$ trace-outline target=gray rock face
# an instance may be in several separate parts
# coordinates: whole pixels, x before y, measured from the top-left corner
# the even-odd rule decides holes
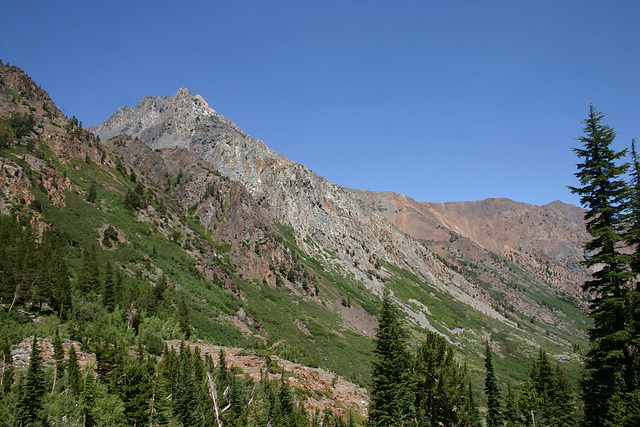
[[[201,96],[191,94],[183,87],[174,96],[158,98],[144,97],[135,108],[122,107],[109,119],[91,130],[104,141],[124,133],[143,142],[153,149],[184,147],[210,163],[223,174],[244,184],[261,206],[273,215],[273,219],[292,226],[296,233],[299,247],[308,252],[322,254],[324,248],[336,255],[331,261],[345,271],[362,280],[373,292],[380,292],[383,285],[376,277],[368,278],[366,272],[374,268],[377,258],[408,269],[435,286],[449,292],[457,299],[493,317],[502,317],[477,295],[483,292],[461,276],[449,269],[421,244],[400,230],[351,191],[322,178],[304,166],[276,153],[260,141],[249,137],[233,123],[213,110]]]

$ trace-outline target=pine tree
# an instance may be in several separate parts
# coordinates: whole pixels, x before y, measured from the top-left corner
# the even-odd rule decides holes
[[[82,391],[82,385],[81,381],[80,370],[77,354],[74,345],[72,344],[69,349],[67,365],[68,379],[69,386],[71,390],[76,396],[80,396]]]
[[[482,427],[481,417],[475,399],[473,389],[471,383],[471,379],[467,381],[466,391],[464,399],[464,403],[460,411],[459,417],[459,425],[467,427]],[[467,372],[466,366],[464,371]]]
[[[173,411],[173,398],[176,394],[178,375],[178,357],[174,348],[170,348],[164,343],[163,358],[158,367],[158,374],[156,380],[155,394],[153,401],[153,406],[155,410],[155,414],[154,419],[162,426],[162,422],[166,422],[172,417]]]
[[[52,341],[53,350],[53,354],[55,374],[55,379],[59,379],[64,375],[64,358],[65,354],[58,328],[56,328],[56,332],[54,337]],[[54,379],[54,384],[56,383]]]
[[[627,219],[629,227],[625,236],[625,240],[632,252],[630,264],[634,275],[630,291],[629,302],[629,334],[631,338],[628,347],[630,357],[626,369],[626,374],[624,378],[626,389],[631,390],[640,390],[640,159],[636,150],[636,141],[633,140],[631,150],[632,156],[631,169],[631,189],[628,207],[629,213]]]
[[[629,227],[625,236],[625,241],[633,251],[631,262],[632,271],[637,275],[640,274],[640,158],[636,149],[636,141],[634,138],[631,145],[631,180],[630,185],[631,189],[630,196],[628,203],[628,208],[629,212],[626,219]],[[636,284],[638,283],[636,276]]]
[[[99,293],[102,289],[100,275],[100,264],[97,257],[96,246],[92,245],[91,249],[84,251],[82,259],[82,267],[76,287],[80,292],[87,293],[92,292]]]
[[[231,376],[226,359],[226,354],[224,349],[220,349],[218,363],[217,380],[221,387],[226,387],[230,384]]]
[[[555,404],[551,409],[550,416],[552,421],[567,427],[581,425],[581,420],[578,414],[578,409],[575,397],[574,387],[571,383],[567,374],[560,364],[556,363],[555,381],[554,382],[555,390],[553,396]]]
[[[284,375],[281,375],[281,380],[279,394],[280,406],[280,410],[281,416],[284,421],[285,425],[290,425],[290,420],[292,417],[296,408],[293,395],[288,381],[284,377]]]
[[[488,340],[485,347],[485,367],[486,371],[485,384],[485,392],[487,399],[488,411],[487,409],[486,423],[487,427],[502,426],[501,401],[500,392],[494,370],[492,360],[492,354]]]
[[[183,332],[185,336],[185,339],[189,339],[191,333],[190,316],[189,309],[184,299],[185,298],[181,298],[178,307],[178,311],[177,315],[180,326],[181,332]]]
[[[101,343],[95,346],[96,366],[96,374],[101,383],[106,385],[111,393],[121,392],[124,379],[125,379],[124,371],[125,365],[124,361],[125,355],[125,350],[122,345],[116,342],[115,344]]]
[[[552,365],[545,351],[540,349],[538,357],[533,366],[530,376],[531,385],[535,391],[537,404],[535,409],[536,415],[536,422],[540,424],[558,425],[567,426],[577,425],[578,421],[576,414],[576,407],[573,396],[573,388],[565,372],[559,364]]]
[[[622,250],[626,202],[629,194],[627,185],[622,178],[628,168],[627,164],[617,164],[627,151],[615,151],[610,147],[615,137],[614,129],[600,123],[604,116],[591,105],[588,117],[585,121],[584,135],[578,139],[584,144],[584,148],[573,148],[581,160],[576,175],[582,187],[570,187],[572,192],[579,195],[581,204],[587,209],[585,216],[587,230],[593,239],[583,244],[587,252],[586,267],[597,269],[583,286],[583,290],[593,295],[590,305],[590,315],[594,323],[589,330],[590,348],[586,355],[582,387],[585,406],[586,424],[590,426],[602,426],[607,412],[608,401],[618,392],[625,392],[625,382],[630,364],[629,341],[630,343],[628,282],[631,274],[628,263],[629,259]]]
[[[538,396],[537,392],[530,379],[528,379],[520,386],[520,392],[517,398],[516,403],[518,418],[521,424],[527,425],[538,425],[536,422],[542,406],[542,399]]]
[[[123,377],[121,389],[121,397],[124,404],[125,416],[130,425],[148,425],[150,404],[153,389],[152,384],[154,367],[144,360],[141,361],[133,361],[127,364],[123,370]]]
[[[46,418],[43,412],[43,401],[45,393],[44,374],[42,363],[42,359],[36,338],[34,336],[26,378],[18,404],[18,424],[26,426],[41,426],[45,425]]]
[[[391,299],[390,292],[385,289],[382,300],[382,304],[378,319],[379,325],[376,333],[372,379],[373,384],[369,409],[369,423],[373,426],[401,426],[406,425],[413,415],[413,394],[411,389],[410,360],[407,348],[407,334],[400,320],[398,311]]]
[[[116,305],[116,300],[117,296],[116,291],[116,286],[114,277],[113,270],[111,263],[107,263],[105,270],[104,281],[103,302],[108,311],[111,312],[113,311]]]
[[[90,372],[86,377],[81,397],[82,425],[84,427],[91,427],[97,425],[94,418],[95,396],[95,384],[93,376]]]
[[[418,425],[437,425],[441,422],[445,425],[458,425],[463,422],[462,418],[473,413],[473,399],[469,394],[466,367],[456,362],[453,349],[442,336],[429,331],[416,351],[413,373],[415,384],[415,395],[416,419]]]
[[[539,423],[545,424],[549,421],[551,408],[555,403],[553,400],[553,395],[555,391],[553,369],[544,350],[540,348],[538,358],[533,365],[530,377],[532,385],[535,390],[537,395],[540,399],[541,404],[535,420]]]
[[[96,182],[91,181],[90,187],[87,194],[87,201],[91,203],[95,203],[97,199],[97,186]]]
[[[507,394],[505,398],[505,408],[503,414],[506,427],[511,427],[517,425],[518,417],[518,410],[516,404],[516,399],[514,391],[511,383],[507,383]]]
[[[53,250],[51,257],[51,305],[56,310],[56,314],[63,320],[66,320],[68,315],[72,310],[72,301],[70,275],[62,247],[57,243]]]
[[[180,349],[180,353],[178,359],[177,380],[175,393],[173,396],[173,413],[181,422],[185,426],[195,426],[199,424],[196,413],[197,408],[194,408],[194,403],[198,402],[197,386],[194,380],[193,373],[192,353],[189,346],[182,343]]]
[[[2,355],[3,364],[2,367],[2,394],[5,395],[9,394],[13,385],[14,377],[14,372],[13,359],[10,351],[10,347],[7,343],[3,348]]]

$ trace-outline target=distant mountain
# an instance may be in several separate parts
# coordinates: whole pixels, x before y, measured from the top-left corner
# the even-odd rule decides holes
[[[502,198],[468,202],[439,203],[417,202],[406,196],[388,192],[357,192],[372,208],[377,210],[402,230],[418,240],[441,256],[449,257],[465,249],[455,242],[460,238],[467,239],[483,249],[505,257],[551,285],[582,299],[581,285],[586,278],[587,271],[579,264],[585,259],[582,245],[588,238],[583,219],[584,209],[557,201],[541,206],[535,206]],[[466,254],[474,259],[473,251],[468,247]]]

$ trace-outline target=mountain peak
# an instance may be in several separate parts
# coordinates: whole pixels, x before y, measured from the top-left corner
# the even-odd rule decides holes
[[[211,115],[220,116],[208,103],[203,97],[197,94],[191,94],[189,90],[185,87],[183,87],[178,90],[174,96],[168,98],[169,102],[177,108],[188,108],[192,109],[194,114],[202,116],[207,116]]]
[[[184,87],[182,87],[177,91],[175,96],[181,95],[184,96],[191,96],[190,92],[189,92],[188,88]]]

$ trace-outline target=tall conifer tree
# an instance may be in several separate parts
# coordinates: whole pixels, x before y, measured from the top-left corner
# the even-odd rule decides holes
[[[53,354],[52,356],[54,360],[55,375],[56,379],[60,379],[64,374],[64,358],[65,354],[58,328],[56,328],[56,332],[52,341],[53,350]]]
[[[415,395],[416,419],[418,425],[437,425],[441,423],[445,425],[471,425],[476,410],[468,385],[468,377],[466,367],[458,363],[455,358],[453,347],[449,345],[445,338],[433,332],[428,332],[423,342],[417,347],[413,372],[415,384]]]
[[[82,385],[77,353],[73,344],[69,348],[67,365],[68,379],[68,384],[71,390],[76,397],[80,397],[82,390]]]
[[[42,359],[38,346],[36,337],[34,337],[25,381],[18,405],[18,424],[25,426],[44,426],[46,419],[43,410],[43,401],[45,393],[44,372],[42,366]]]
[[[407,349],[407,334],[401,322],[397,308],[392,301],[389,291],[385,289],[378,321],[379,325],[376,333],[375,344],[375,357],[372,374],[373,384],[369,409],[369,423],[373,426],[402,426],[407,424],[412,415],[412,404],[413,394],[411,389],[409,363],[410,359]]]
[[[631,260],[631,269],[634,274],[631,286],[630,295],[629,320],[629,335],[631,339],[629,346],[630,359],[625,380],[628,383],[627,388],[631,390],[640,390],[640,158],[636,149],[636,141],[632,140],[631,187],[629,204],[628,231],[626,237],[626,241],[632,251]],[[640,397],[640,391],[636,394]]]
[[[625,163],[620,164],[620,159],[626,154],[626,150],[616,151],[610,147],[616,135],[613,129],[601,123],[604,116],[591,105],[588,117],[585,121],[584,135],[578,139],[584,144],[583,148],[574,148],[575,153],[582,160],[575,175],[579,180],[581,187],[570,187],[572,192],[579,195],[581,204],[587,209],[585,216],[587,230],[593,238],[583,245],[587,252],[586,267],[597,269],[583,286],[583,290],[592,294],[590,308],[593,325],[589,330],[590,348],[585,358],[585,368],[582,385],[587,426],[602,426],[606,417],[608,402],[617,392],[625,392],[624,379],[628,373],[630,338],[628,324],[628,284],[631,273],[628,263],[628,257],[621,249],[623,245],[623,229],[629,188],[622,178],[629,166]]]
[[[485,366],[486,370],[485,385],[485,392],[487,399],[488,411],[487,409],[486,423],[487,427],[500,426],[503,424],[501,410],[501,398],[493,366],[492,358],[492,354],[488,340],[485,347]]]

